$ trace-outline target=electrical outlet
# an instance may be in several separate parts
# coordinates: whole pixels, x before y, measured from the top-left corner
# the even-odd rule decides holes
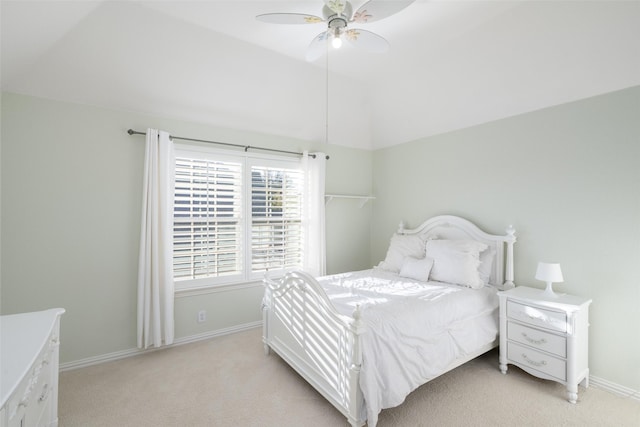
[[[207,315],[206,311],[204,310],[200,310],[197,315],[197,319],[198,323],[201,323],[206,321]]]

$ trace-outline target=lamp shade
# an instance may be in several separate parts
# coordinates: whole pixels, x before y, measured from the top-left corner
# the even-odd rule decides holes
[[[563,282],[563,277],[561,269],[559,263],[547,263],[539,262],[536,270],[535,278],[542,281],[556,283]]]

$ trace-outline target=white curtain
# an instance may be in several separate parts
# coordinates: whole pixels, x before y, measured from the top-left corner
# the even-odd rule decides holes
[[[138,277],[138,320],[137,339],[139,348],[157,347],[172,344],[174,339],[174,289],[172,269],[172,234],[175,158],[173,144],[167,132],[148,129],[146,135],[146,142],[141,232]]]
[[[325,190],[326,156],[324,153],[314,153],[316,158],[311,158],[309,153],[305,152],[302,158],[303,169],[305,170],[307,187],[305,205],[306,235],[304,251],[304,270],[315,276],[321,276],[326,274],[326,250],[325,227]]]

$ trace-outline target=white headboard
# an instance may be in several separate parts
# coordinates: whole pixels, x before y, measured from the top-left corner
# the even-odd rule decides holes
[[[463,218],[451,215],[441,215],[429,219],[414,229],[406,229],[403,222],[400,223],[397,233],[407,235],[419,235],[426,240],[430,238],[447,239],[469,239],[481,242],[496,249],[496,255],[490,278],[490,283],[501,285],[505,288],[514,288],[514,277],[513,246],[516,241],[515,230],[511,225],[506,230],[507,235],[492,235],[485,232],[471,222]]]

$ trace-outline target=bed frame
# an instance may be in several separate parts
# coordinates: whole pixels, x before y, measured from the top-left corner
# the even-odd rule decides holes
[[[273,350],[343,414],[352,426],[363,426],[367,420],[363,397],[359,384],[359,377],[362,360],[360,337],[366,331],[357,306],[352,317],[344,316],[336,311],[319,283],[312,276],[300,271],[287,273],[282,279],[276,281],[265,278],[265,292],[262,306],[263,314],[263,339],[265,355]],[[406,229],[401,222],[397,233],[407,235],[420,235],[425,238],[434,237],[442,239],[474,239],[497,249],[490,282],[506,289],[513,287],[513,246],[516,240],[515,231],[510,225],[505,235],[492,235],[484,232],[468,220],[456,216],[445,215],[431,218],[415,229]],[[492,343],[461,359],[456,360],[440,374],[445,373],[499,345],[497,340]]]

